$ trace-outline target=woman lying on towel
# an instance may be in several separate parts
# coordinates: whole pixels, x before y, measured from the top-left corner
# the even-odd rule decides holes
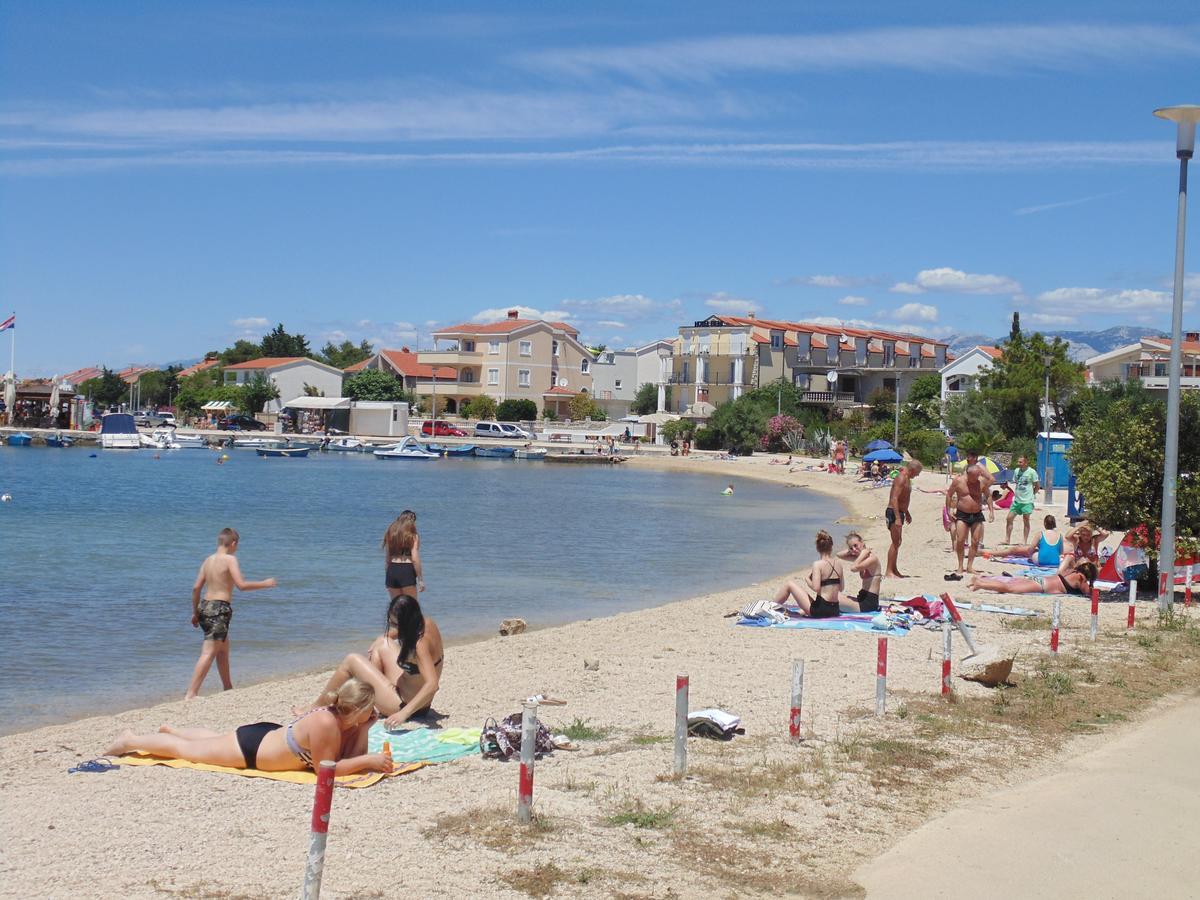
[[[178,728],[163,724],[157,734],[136,735],[131,731],[124,731],[104,753],[110,757],[138,750],[160,757],[235,768],[274,772],[313,769],[317,761],[330,760],[337,762],[335,774],[344,775],[362,772],[391,772],[393,763],[389,754],[366,754],[368,731],[374,716],[375,692],[369,684],[351,678],[332,694],[329,705],[304,714],[285,727],[277,723],[263,722],[242,726],[231,732],[222,733],[202,728]]]
[[[438,689],[444,660],[442,636],[435,622],[424,615],[416,597],[400,593],[390,602],[384,633],[372,643],[367,655],[349,654],[334,672],[313,707],[318,707],[348,679],[356,678],[372,686],[375,693],[375,707],[385,716],[388,728],[393,728],[428,710]]]
[[[817,535],[815,544],[819,557],[814,563],[805,582],[788,581],[775,595],[774,602],[786,606],[792,599],[805,615],[815,618],[835,617],[839,615],[839,597],[845,588],[843,567],[840,560],[833,556],[833,538],[822,529]]]
[[[987,590],[1000,593],[1047,594],[1072,594],[1080,596],[1089,596],[1091,587],[1097,575],[1097,567],[1091,563],[1084,563],[1071,570],[1054,575],[1022,578],[973,577],[967,587],[974,590]]]

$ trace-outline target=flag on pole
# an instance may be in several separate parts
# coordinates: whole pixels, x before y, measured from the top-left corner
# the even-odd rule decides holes
[[[15,329],[15,313],[0,323],[0,332],[11,329]]]

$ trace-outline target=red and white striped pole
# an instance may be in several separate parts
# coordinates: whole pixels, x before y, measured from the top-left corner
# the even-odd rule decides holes
[[[1185,574],[1185,587],[1184,591],[1185,607],[1190,608],[1192,604],[1193,563],[1188,563],[1184,570]]]
[[[879,637],[877,644],[877,668],[876,691],[876,716],[880,717],[885,714],[886,702],[886,689],[888,642],[887,637]]]
[[[320,893],[334,785],[335,762],[324,760],[319,763],[312,816],[310,844],[301,895],[301,900],[318,900]]]
[[[1097,640],[1099,621],[1099,588],[1093,587],[1091,591],[1091,612],[1090,635],[1092,641]]]
[[[1059,647],[1059,638],[1061,607],[1061,598],[1056,595],[1053,601],[1052,622],[1052,626],[1050,634],[1050,649],[1052,653],[1057,654]]]
[[[942,627],[943,657],[941,675],[941,695],[946,696],[951,695],[951,671],[952,641],[951,624],[949,620],[943,619]]]
[[[1136,579],[1130,579],[1129,584],[1127,623],[1127,630],[1132,630],[1135,624],[1135,620],[1137,593],[1137,583]]]
[[[969,655],[973,656],[978,653],[972,637],[969,630],[963,620],[959,611],[948,593],[942,593],[941,598],[951,615],[951,620],[968,646],[971,652]]]
[[[793,743],[798,743],[802,742],[801,719],[804,672],[805,664],[803,660],[794,660],[792,668],[791,699],[789,722],[789,728],[790,738]]]
[[[528,700],[523,704],[522,719],[522,738],[520,752],[519,780],[517,814],[518,823],[529,824],[532,819],[533,787],[534,781],[534,765],[536,745],[538,703]]]
[[[677,776],[681,776],[686,773],[687,763],[687,735],[688,713],[689,675],[676,675],[676,690],[673,773]]]

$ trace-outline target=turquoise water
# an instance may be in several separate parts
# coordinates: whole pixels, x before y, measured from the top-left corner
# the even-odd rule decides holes
[[[519,615],[535,627],[652,606],[778,574],[810,560],[812,533],[844,514],[839,504],[809,492],[738,479],[732,463],[729,478],[600,466],[574,467],[506,460],[381,461],[364,454],[314,454],[306,460],[261,459],[251,450],[233,450],[223,466],[211,451],[117,451],[0,447],[0,491],[14,497],[0,511],[0,733],[182,696],[200,648],[200,632],[191,627],[190,591],[200,560],[212,551],[218,530],[231,525],[241,533],[239,560],[247,579],[278,578],[277,589],[235,595],[231,650],[234,685],[331,664],[380,632],[387,602],[379,542],[388,523],[405,507],[417,511],[427,589],[421,602],[450,639],[494,633],[501,619]],[[734,497],[719,496],[728,480],[737,483]],[[214,668],[204,691],[221,687]]]

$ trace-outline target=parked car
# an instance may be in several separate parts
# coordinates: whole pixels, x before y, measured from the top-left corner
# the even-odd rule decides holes
[[[475,437],[491,437],[512,440],[530,441],[534,438],[531,434],[513,423],[486,421],[476,424],[474,433]]]
[[[431,420],[427,420],[422,424],[421,431],[422,436],[446,436],[463,437],[467,436],[466,432],[452,425],[448,422],[444,420],[437,420],[436,423]]]
[[[264,423],[249,416],[241,414],[237,414],[220,418],[217,425],[220,430],[264,431],[268,428]]]

